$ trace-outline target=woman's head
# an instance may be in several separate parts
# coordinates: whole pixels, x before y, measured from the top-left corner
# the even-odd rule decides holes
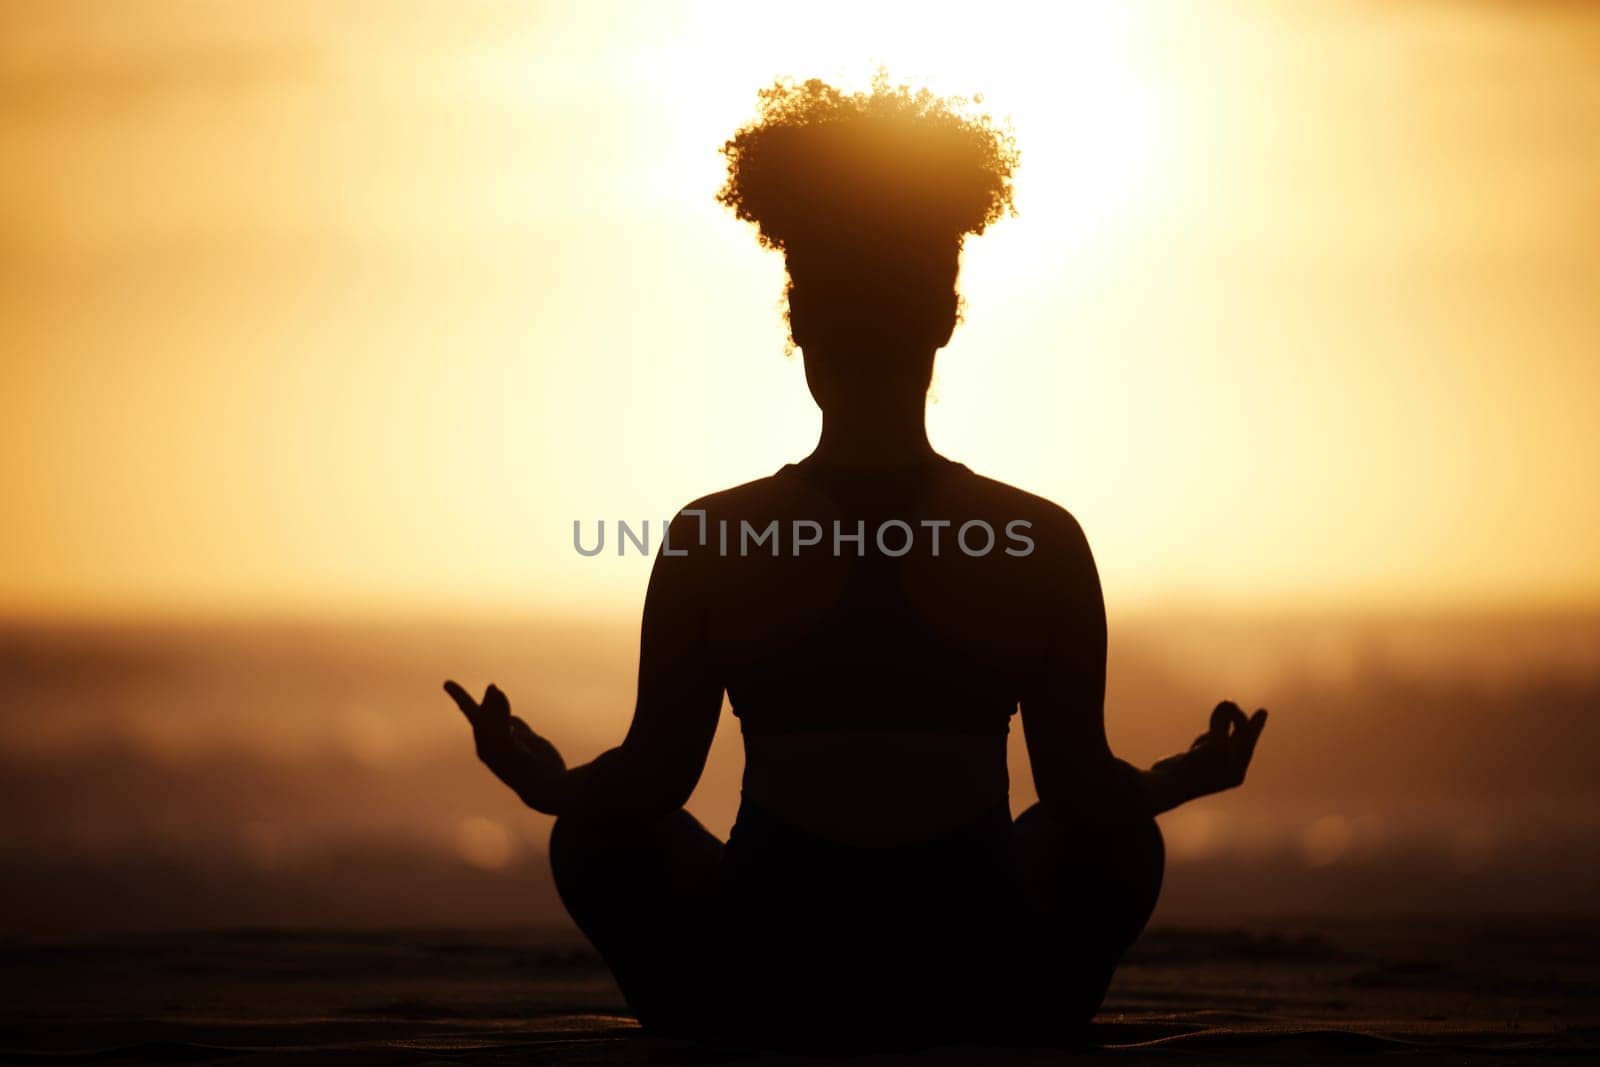
[[[758,117],[723,146],[730,172],[718,200],[758,228],[760,243],[784,252],[789,278],[787,293],[791,337],[804,352],[813,390],[826,408],[825,394],[927,387],[934,352],[947,342],[957,319],[956,280],[963,237],[981,232],[1012,207],[1011,177],[1018,160],[1013,140],[986,117],[966,114],[966,101],[890,85],[881,73],[869,91],[847,94],[820,81],[780,82],[761,92]]]

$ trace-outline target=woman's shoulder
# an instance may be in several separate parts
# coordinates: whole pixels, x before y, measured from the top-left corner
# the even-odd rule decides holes
[[[941,476],[934,479],[920,508],[956,525],[972,520],[983,520],[998,530],[1024,529],[1050,559],[1089,553],[1087,539],[1079,522],[1067,508],[1048,498],[971,470],[966,465],[950,461]],[[774,520],[826,519],[834,507],[826,492],[800,473],[799,465],[789,464],[772,474],[700,496],[684,506],[673,520],[675,540],[691,531],[699,541],[721,526],[738,532],[743,524],[761,528]]]
[[[1065,507],[1050,499],[997,479],[977,473],[958,463],[956,476],[949,480],[945,491],[949,502],[991,522],[1027,522],[1031,529],[1061,547],[1086,546],[1086,538],[1076,517]]]
[[[794,496],[796,488],[794,481],[784,476],[789,466],[778,472],[709,493],[696,498],[681,508],[679,514],[696,513],[715,518],[732,518],[749,517],[774,508]]]
[[[702,545],[716,532],[731,528],[736,536],[743,525],[762,526],[776,519],[792,516],[802,506],[799,501],[804,488],[796,479],[785,477],[789,466],[775,473],[699,496],[683,506],[670,520],[673,540],[678,543],[687,536]]]

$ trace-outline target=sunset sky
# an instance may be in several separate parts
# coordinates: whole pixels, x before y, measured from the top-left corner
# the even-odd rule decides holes
[[[970,95],[1012,120],[1022,153],[1017,216],[968,244],[961,278],[967,317],[938,363],[930,422],[935,447],[979,471],[1060,501],[1087,529],[1112,606],[1595,605],[1600,587],[1600,7],[1552,4],[913,5],[569,4],[82,3],[0,4],[0,614],[494,612],[626,614],[637,610],[649,561],[575,554],[571,522],[660,519],[699,494],[766,474],[809,450],[820,422],[780,322],[781,261],[715,204],[723,141],[754,112],[755,91],[781,74],[863,83],[880,62],[898,79]]]

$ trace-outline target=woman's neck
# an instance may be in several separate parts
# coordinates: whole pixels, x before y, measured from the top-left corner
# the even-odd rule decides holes
[[[832,466],[869,467],[892,467],[912,464],[936,455],[927,437],[923,397],[918,397],[916,404],[877,410],[867,414],[847,414],[824,411],[822,430],[818,442],[808,459]]]

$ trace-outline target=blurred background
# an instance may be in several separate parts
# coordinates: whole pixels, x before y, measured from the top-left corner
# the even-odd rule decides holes
[[[647,558],[575,553],[571,525],[659,520],[701,493],[761,476],[808,452],[820,423],[781,323],[782,261],[714,203],[724,143],[776,75],[819,76],[859,88],[881,62],[897,78],[971,96],[1012,122],[1022,153],[1016,216],[967,244],[964,323],[939,359],[930,424],[937,449],[1072,509],[1097,551],[1111,621],[1108,727],[1119,754],[1144,764],[1187,745],[1222,696],[1275,713],[1248,787],[1168,815],[1168,919],[1300,913],[1570,913],[1592,909],[1600,881],[1600,427],[1600,8],[1581,3],[980,5],[499,3],[61,3],[0,2],[0,935],[13,936],[223,925],[471,925],[561,921],[542,855],[548,827],[480,769],[441,680],[501,684],[518,711],[578,762],[619,740],[629,716]],[[724,832],[737,805],[738,733],[726,720],[692,810]],[[1013,737],[1013,803],[1032,800],[1025,756]]]

